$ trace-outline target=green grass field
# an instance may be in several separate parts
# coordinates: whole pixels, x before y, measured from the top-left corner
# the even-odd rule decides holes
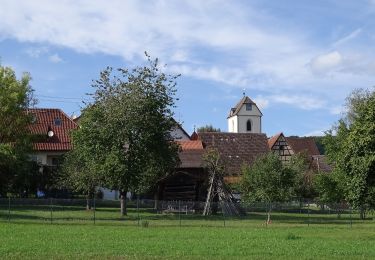
[[[142,209],[139,213],[133,208],[129,208],[129,215],[124,218],[119,217],[118,208],[98,208],[95,212],[95,225],[93,211],[87,211],[80,207],[54,207],[52,211],[47,206],[24,206],[12,207],[9,223],[7,208],[0,209],[0,259],[144,259],[337,259],[375,259],[375,222],[371,217],[363,222],[355,215],[344,214],[338,219],[336,214],[320,214],[318,210],[312,210],[310,214],[274,212],[273,217],[273,224],[266,226],[264,222],[266,216],[264,212],[252,212],[244,218],[229,218],[222,215],[203,217],[199,215],[156,214],[150,209]],[[148,228],[141,224],[147,222]]]
[[[0,259],[91,259],[188,259],[296,259],[375,259],[375,227],[374,223],[358,224],[352,228],[340,225],[291,226],[286,226],[275,225],[243,228],[239,225],[228,227],[191,227],[187,226],[179,227],[173,227],[149,226],[148,228],[131,226],[109,225],[55,224],[50,225],[41,224],[0,223]]]

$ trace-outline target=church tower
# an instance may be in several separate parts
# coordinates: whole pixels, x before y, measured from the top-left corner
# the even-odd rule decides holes
[[[261,133],[261,120],[262,114],[257,106],[249,97],[244,95],[244,96],[238,103],[235,107],[231,108],[227,119],[228,121],[228,132],[237,133]]]

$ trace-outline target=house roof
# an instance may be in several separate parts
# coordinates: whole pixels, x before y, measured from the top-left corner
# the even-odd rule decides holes
[[[211,147],[216,148],[219,152],[223,161],[226,165],[228,174],[235,175],[240,174],[242,165],[245,164],[252,164],[257,157],[268,152],[269,151],[267,142],[267,138],[265,134],[249,133],[231,133],[209,132],[204,133],[199,133],[198,135],[200,139],[203,143],[203,146],[207,148]]]
[[[237,115],[244,104],[254,104],[256,107],[256,103],[249,98],[248,96],[244,96],[236,105],[235,107],[231,108],[231,109],[229,113],[228,118],[233,116]],[[260,111],[261,115],[263,114]],[[260,112],[259,108],[258,109]]]
[[[71,141],[69,135],[70,131],[75,130],[78,126],[75,122],[60,109],[40,108],[36,108],[34,109],[28,109],[27,113],[31,113],[34,117],[33,122],[29,125],[29,129],[32,134],[36,135],[40,135],[40,140],[38,137],[38,141],[33,143],[33,151],[67,151],[72,149]],[[54,133],[54,137],[48,137],[47,132],[51,129]],[[59,126],[55,120],[59,118],[61,123]]]
[[[195,140],[191,141],[175,141],[180,145],[181,149],[179,153],[179,156],[181,163],[178,168],[202,168],[203,166],[203,162],[202,157],[205,151],[201,140]]]
[[[305,152],[309,155],[311,156],[316,155],[320,155],[320,153],[316,145],[315,141],[313,137],[286,137],[286,140],[289,145],[290,145],[294,152],[295,153]]]
[[[283,133],[281,132],[277,134],[268,139],[268,146],[271,151],[272,148],[275,144],[281,135],[282,137],[283,135]]]
[[[188,150],[200,150],[204,149],[203,146],[202,141],[198,140],[195,140],[191,141],[176,141],[176,143],[178,143],[182,149],[183,151]]]

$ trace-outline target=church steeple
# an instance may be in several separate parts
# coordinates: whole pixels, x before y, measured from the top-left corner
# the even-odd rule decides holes
[[[255,102],[251,100],[248,96],[245,95],[245,92],[243,92],[244,96],[237,104],[235,107],[231,108],[227,119],[228,121],[228,132],[241,133],[261,133],[261,120],[262,114]]]

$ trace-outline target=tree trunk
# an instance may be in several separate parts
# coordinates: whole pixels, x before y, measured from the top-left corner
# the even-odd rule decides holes
[[[91,210],[90,196],[88,194],[86,197],[86,210]]]
[[[127,211],[126,198],[127,191],[123,191],[125,190],[121,191],[120,192],[120,212],[121,216],[123,216],[127,215]]]
[[[154,195],[154,210],[157,211],[158,211],[158,207],[160,194],[161,190],[160,185],[159,183],[155,194]],[[137,198],[139,198],[139,195],[137,195]]]
[[[366,211],[364,207],[362,205],[360,208],[360,219],[363,220],[366,218]]]
[[[272,205],[270,202],[269,207],[269,209],[267,215],[267,225],[272,223],[271,218]]]

